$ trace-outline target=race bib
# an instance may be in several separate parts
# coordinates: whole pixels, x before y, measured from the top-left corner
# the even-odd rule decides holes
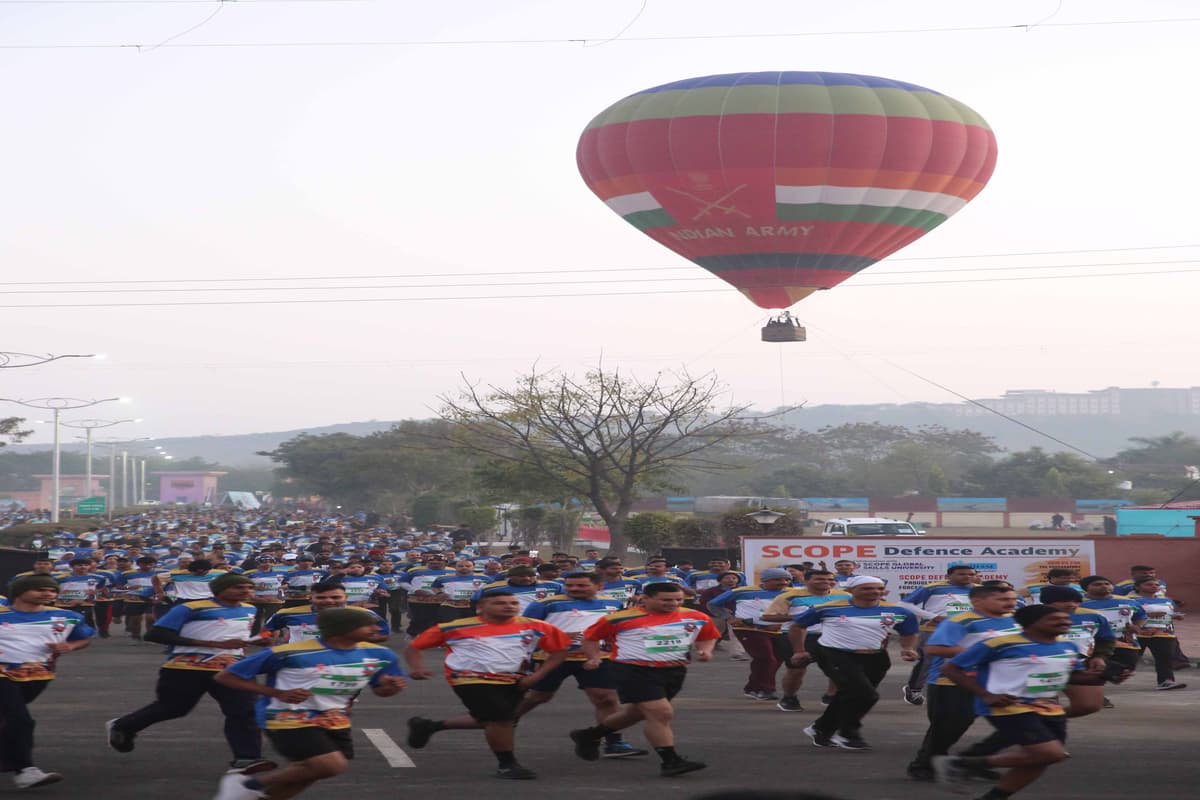
[[[669,634],[647,634],[644,639],[645,650],[649,654],[669,655],[674,654],[686,654],[690,650],[691,642],[689,638],[676,636]]]
[[[1026,695],[1032,697],[1054,696],[1067,685],[1069,678],[1069,670],[1056,670],[1033,673],[1029,674],[1026,679],[1025,688]]]

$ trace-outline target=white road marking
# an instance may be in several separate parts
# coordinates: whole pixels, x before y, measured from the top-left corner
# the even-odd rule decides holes
[[[416,766],[407,753],[393,741],[389,735],[382,729],[362,729],[363,733],[382,755],[390,766],[394,768],[412,768]]]

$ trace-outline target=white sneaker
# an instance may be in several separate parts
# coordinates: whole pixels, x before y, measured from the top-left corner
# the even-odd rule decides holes
[[[266,797],[265,793],[259,790],[245,787],[242,783],[248,778],[245,774],[239,772],[226,774],[220,781],[218,791],[213,800],[256,800]]]
[[[19,789],[26,789],[56,783],[64,779],[61,774],[52,772],[46,773],[36,767],[27,767],[17,772],[13,779],[15,787]]]

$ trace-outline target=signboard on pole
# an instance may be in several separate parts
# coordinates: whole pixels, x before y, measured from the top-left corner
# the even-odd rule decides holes
[[[1094,574],[1095,562],[1094,542],[1086,539],[949,539],[911,537],[856,537],[816,539],[800,538],[742,537],[742,568],[754,582],[763,569],[810,561],[833,571],[835,561],[846,559],[858,562],[857,574],[885,578],[893,600],[925,584],[945,579],[947,569],[952,565],[968,564],[978,571],[980,580],[1005,579],[1018,588],[1044,581],[1047,569],[1067,568],[1077,571],[1081,577]]]
[[[95,496],[81,499],[76,505],[75,511],[79,514],[87,515],[102,514],[106,513],[107,507],[106,498],[103,496]]]

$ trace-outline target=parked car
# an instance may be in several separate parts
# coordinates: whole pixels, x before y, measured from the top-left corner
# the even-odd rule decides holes
[[[861,518],[834,518],[826,521],[821,535],[825,537],[858,536],[923,536],[924,532],[914,527],[911,523],[887,518],[873,517]]]

